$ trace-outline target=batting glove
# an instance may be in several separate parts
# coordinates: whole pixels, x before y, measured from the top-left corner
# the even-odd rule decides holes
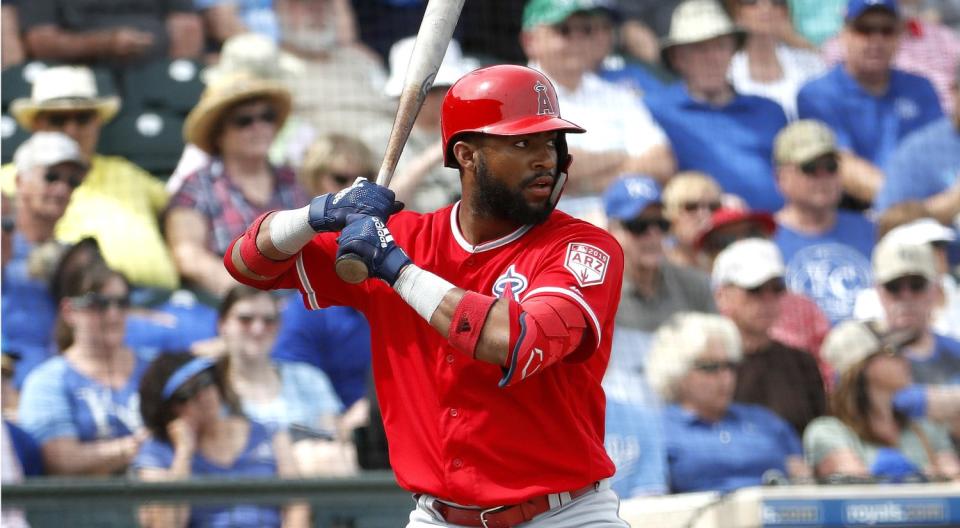
[[[342,230],[338,239],[339,246],[337,253],[338,258],[345,254],[352,254],[362,260],[366,265],[370,275],[381,279],[393,286],[402,269],[411,262],[408,256],[395,242],[388,228],[380,218],[371,216],[351,217],[347,226]]]
[[[330,193],[314,197],[309,208],[308,224],[315,232],[328,232],[341,230],[348,224],[347,217],[351,215],[367,215],[377,217],[384,222],[393,214],[403,209],[404,204],[395,200],[395,193],[387,188],[368,181],[359,177],[353,185],[334,194]]]

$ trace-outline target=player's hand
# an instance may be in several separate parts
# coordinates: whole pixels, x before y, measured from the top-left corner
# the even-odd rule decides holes
[[[393,286],[403,267],[412,262],[401,248],[397,246],[388,228],[380,218],[372,216],[352,216],[338,238],[337,258],[345,254],[352,254],[360,259],[366,265],[371,277],[378,277]]]
[[[342,230],[348,222],[348,216],[355,215],[362,215],[376,217],[385,223],[390,215],[403,210],[404,204],[395,200],[395,195],[392,190],[368,181],[359,177],[353,185],[334,194],[330,193],[315,197],[311,202],[309,210],[309,225],[317,232],[329,232]]]

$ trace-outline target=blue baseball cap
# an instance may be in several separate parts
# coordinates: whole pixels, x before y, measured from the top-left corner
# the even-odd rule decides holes
[[[849,22],[857,18],[870,9],[878,8],[887,10],[897,17],[899,17],[899,12],[897,0],[849,0],[847,7],[847,11],[844,19]]]
[[[604,192],[603,199],[606,215],[610,218],[625,221],[635,219],[648,205],[661,203],[661,190],[655,180],[647,176],[637,175],[626,175],[613,181]]]

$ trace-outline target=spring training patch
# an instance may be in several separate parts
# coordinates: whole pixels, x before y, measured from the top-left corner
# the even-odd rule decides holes
[[[600,284],[604,281],[610,257],[607,253],[590,244],[571,242],[567,248],[564,267],[572,273],[581,287]]]

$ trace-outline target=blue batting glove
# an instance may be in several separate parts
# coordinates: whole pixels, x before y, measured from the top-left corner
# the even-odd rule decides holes
[[[317,232],[325,232],[338,231],[344,228],[348,222],[347,217],[351,215],[367,215],[377,217],[384,222],[388,219],[390,215],[403,209],[404,204],[395,200],[395,193],[387,188],[368,181],[359,177],[353,185],[334,194],[329,193],[315,197],[310,203],[308,220],[310,227]]]
[[[366,265],[370,276],[382,279],[392,287],[404,266],[412,262],[401,248],[397,246],[388,228],[380,218],[372,216],[352,216],[338,238],[338,244],[337,259],[345,254],[352,254],[361,259]]]
[[[926,416],[928,403],[926,388],[922,385],[914,384],[898,391],[894,396],[892,401],[894,409],[911,418],[920,418]]]

